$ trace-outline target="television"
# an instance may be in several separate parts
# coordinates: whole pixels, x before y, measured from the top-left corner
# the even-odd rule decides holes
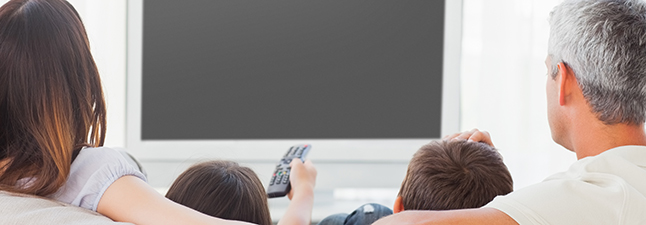
[[[409,159],[418,148],[428,142],[459,131],[460,100],[459,81],[461,42],[461,1],[455,0],[337,0],[315,1],[286,0],[282,1],[220,0],[158,0],[152,1],[128,0],[127,63],[127,119],[126,147],[146,168],[151,185],[161,188],[168,187],[176,176],[189,165],[200,160],[219,159],[232,160],[253,168],[266,186],[276,163],[289,147],[298,144],[312,144],[309,156],[318,168],[317,189],[399,187]]]

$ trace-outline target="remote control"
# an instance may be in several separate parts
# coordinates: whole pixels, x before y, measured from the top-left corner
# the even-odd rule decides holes
[[[281,159],[277,165],[269,183],[267,194],[269,198],[282,197],[288,194],[291,189],[291,186],[289,177],[291,168],[290,164],[293,159],[297,158],[305,162],[305,158],[311,148],[311,145],[297,145],[289,148],[287,152]]]

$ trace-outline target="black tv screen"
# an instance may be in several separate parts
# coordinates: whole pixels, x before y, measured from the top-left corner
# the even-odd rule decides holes
[[[441,117],[444,14],[444,1],[424,0],[332,0],[314,1],[292,0],[269,1],[233,0],[145,0],[143,6],[142,133],[142,140],[287,139],[364,139],[439,138],[441,128]]]

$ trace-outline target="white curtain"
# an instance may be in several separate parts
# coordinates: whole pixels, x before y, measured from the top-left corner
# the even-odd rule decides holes
[[[474,128],[490,131],[494,143],[502,154],[513,176],[516,189],[539,182],[551,174],[566,170],[569,165],[577,159],[575,155],[552,141],[549,126],[547,121],[545,89],[547,71],[544,62],[547,52],[547,42],[549,33],[548,14],[561,0],[463,0],[463,46],[461,70],[461,129],[466,130]]]

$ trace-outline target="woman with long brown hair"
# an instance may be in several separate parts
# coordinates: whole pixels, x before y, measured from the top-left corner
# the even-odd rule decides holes
[[[142,224],[217,224],[240,223],[211,217],[166,199],[147,184],[144,176],[113,149],[101,147],[105,139],[106,123],[106,111],[99,74],[91,54],[85,30],[78,14],[70,4],[63,0],[11,0],[0,8],[0,190],[11,192],[35,195],[57,200],[96,211],[114,220]],[[292,185],[295,193],[284,220],[289,223],[304,224],[311,213],[312,193],[316,172],[312,164],[296,162],[292,163]]]

